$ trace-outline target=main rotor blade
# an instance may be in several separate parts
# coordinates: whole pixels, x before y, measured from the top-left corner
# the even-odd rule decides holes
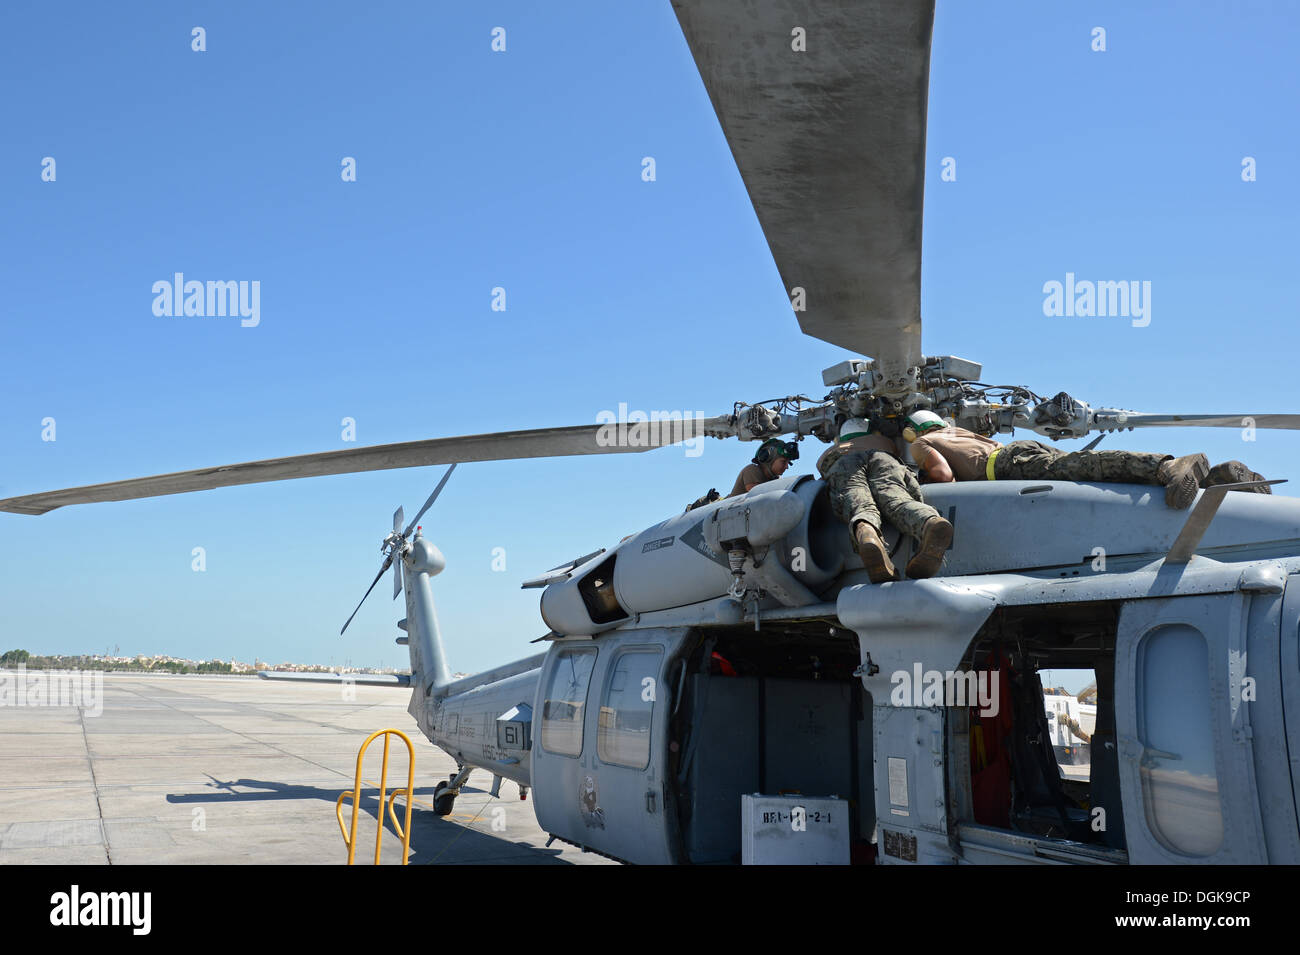
[[[1118,412],[1107,409],[1099,409],[1096,413],[1095,428],[1108,430],[1138,427],[1208,427],[1300,430],[1300,414],[1234,414],[1222,415],[1200,414],[1183,415]]]
[[[421,517],[425,514],[435,501],[445,486],[456,466],[454,462],[445,473],[432,493],[402,534],[404,538],[409,537],[412,530],[417,524]]]
[[[354,618],[362,605],[392,563],[393,559],[391,553],[385,560],[374,580],[357,606],[340,631],[340,637],[344,633]]]
[[[934,0],[672,0],[674,8],[767,239],[788,294],[796,286],[806,290],[805,310],[797,316],[804,333],[876,359],[876,368],[892,381],[920,362],[920,272],[927,101]]]
[[[646,424],[602,424],[461,436],[324,452],[173,473],[40,493],[0,500],[0,511],[28,514],[42,514],[59,507],[74,504],[128,500],[232,486],[318,476],[454,463],[610,453],[641,452],[709,434],[734,433],[728,415],[711,418],[653,422]]]

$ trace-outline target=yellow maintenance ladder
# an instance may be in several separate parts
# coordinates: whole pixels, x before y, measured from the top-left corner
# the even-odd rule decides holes
[[[395,789],[387,799],[387,813],[397,834],[401,837],[403,850],[402,865],[408,864],[412,806],[414,799],[413,781],[414,763],[414,752],[412,743],[405,733],[396,729],[383,729],[371,734],[363,743],[358,753],[354,789],[341,793],[336,802],[336,815],[348,852],[347,865],[354,865],[355,849],[355,836],[359,814],[359,796],[361,791],[363,758],[368,747],[378,736],[384,736],[383,760],[380,774],[378,824],[375,846],[374,862],[379,865],[383,833],[385,826],[385,798],[390,740],[389,736],[394,733],[406,744],[408,751],[408,783],[406,787]],[[404,825],[398,822],[393,806],[393,800],[399,795],[404,795],[406,804]],[[343,818],[342,803],[347,797],[352,799],[351,829],[347,827]]]

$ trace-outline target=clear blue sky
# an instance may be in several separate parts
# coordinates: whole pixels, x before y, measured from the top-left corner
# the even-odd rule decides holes
[[[356,419],[358,444],[591,422],[606,408],[728,412],[733,401],[821,391],[820,371],[845,353],[799,334],[769,252],[668,1],[611,3],[359,4],[9,5],[0,16],[0,190],[4,334],[0,362],[0,496],[344,446],[341,419]],[[1292,3],[940,3],[935,28],[930,98],[923,291],[924,351],[982,360],[986,379],[1150,412],[1300,411],[1296,392],[1300,16]],[[384,583],[342,640],[337,631],[380,565],[378,546],[399,503],[413,513],[442,473],[437,468],[323,478],[56,511],[41,518],[0,514],[0,644],[42,652],[103,651],[405,665]],[[652,454],[462,465],[424,526],[450,561],[434,587],[453,669],[474,670],[533,652],[527,641],[547,631],[520,580],[669,516],[710,486],[728,487],[753,447],[712,442],[700,458],[670,448]],[[1299,478],[1300,434],[1173,430],[1106,438],[1105,445],[1241,458],[1270,477]],[[235,318],[156,318],[151,285],[180,271],[190,278],[261,282],[261,325],[244,329]],[[1081,278],[1152,282],[1152,321],[1044,317],[1042,285],[1071,271]],[[358,182],[340,181],[344,156],[356,157]],[[1258,181],[1241,181],[1242,157],[1256,157]],[[641,181],[641,157],[656,158],[657,182]],[[490,310],[492,287],[507,289],[507,312]],[[205,27],[207,52],[191,51],[191,27]],[[193,547],[206,548],[207,572],[190,571]],[[1106,28],[1106,53],[1090,50],[1094,26]],[[946,156],[957,159],[957,181],[938,178]],[[57,441],[40,440],[44,417],[57,419]],[[495,26],[506,28],[506,53],[489,48]],[[40,181],[45,156],[56,159],[57,181]],[[506,548],[506,572],[491,570],[495,547]]]

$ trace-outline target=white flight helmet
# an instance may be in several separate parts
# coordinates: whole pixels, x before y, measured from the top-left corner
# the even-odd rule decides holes
[[[907,415],[904,420],[903,436],[909,443],[913,441],[919,436],[929,431],[948,427],[948,423],[938,415],[928,410],[914,410]]]
[[[870,434],[870,425],[868,420],[860,418],[848,418],[841,426],[839,434],[839,440],[844,441],[854,438],[864,436]]]

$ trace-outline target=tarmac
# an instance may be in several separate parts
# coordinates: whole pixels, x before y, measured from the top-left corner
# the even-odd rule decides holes
[[[336,799],[353,785],[358,749],[369,732],[394,727],[409,735],[415,751],[415,797],[412,814],[409,864],[614,864],[609,860],[558,841],[546,849],[547,834],[537,825],[531,794],[522,802],[518,785],[504,781],[498,799],[489,795],[493,776],[480,770],[471,775],[449,817],[432,814],[433,785],[455,772],[455,762],[421,735],[406,710],[409,689],[284,683],[256,679],[102,673],[98,699],[89,683],[75,705],[61,705],[52,687],[45,699],[12,693],[16,674],[7,671],[9,693],[0,693],[0,864],[346,864],[347,850],[336,816]],[[365,760],[355,863],[373,864],[382,738],[372,743]],[[408,760],[404,743],[392,736],[387,788],[406,785]],[[399,865],[402,845],[389,822],[383,838],[381,862]],[[404,798],[394,802],[398,820],[404,819]],[[351,804],[344,800],[344,819],[350,826]]]

